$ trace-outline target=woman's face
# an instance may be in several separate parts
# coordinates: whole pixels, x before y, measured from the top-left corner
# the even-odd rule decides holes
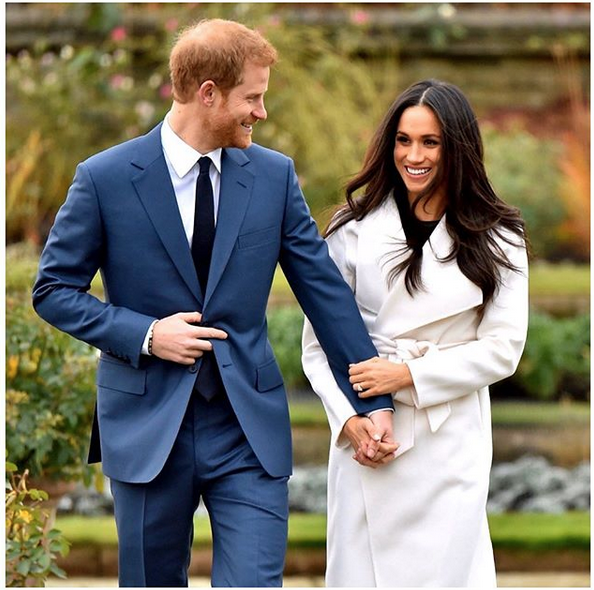
[[[397,128],[394,152],[394,163],[407,189],[410,202],[422,191],[426,189],[437,174],[441,162],[442,148],[442,135],[439,123],[434,113],[428,106],[412,106],[403,111]]]

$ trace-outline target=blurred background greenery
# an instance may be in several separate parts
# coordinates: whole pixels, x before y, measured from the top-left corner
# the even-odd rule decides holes
[[[522,209],[535,253],[530,280],[532,313],[527,347],[516,376],[494,386],[495,453],[509,450],[509,436],[496,433],[498,428],[542,429],[542,433],[579,432],[576,452],[561,460],[568,464],[589,458],[590,340],[590,238],[589,7],[585,4],[483,4],[407,3],[395,4],[157,3],[30,3],[6,5],[6,258],[7,458],[49,487],[48,479],[102,483],[100,473],[84,464],[93,405],[95,352],[42,323],[30,308],[30,292],[39,254],[78,162],[100,150],[149,130],[163,118],[172,100],[166,65],[169,50],[178,28],[205,17],[231,18],[260,29],[278,49],[281,58],[272,75],[266,101],[268,120],[255,128],[255,141],[294,157],[301,185],[318,226],[323,229],[334,206],[342,201],[342,186],[359,169],[366,146],[389,104],[407,85],[429,76],[457,83],[469,97],[479,117],[485,143],[487,168],[494,187],[504,199]],[[298,463],[303,429],[322,431],[321,443],[302,460],[326,461],[327,433],[321,405],[308,393],[300,362],[302,315],[281,272],[276,275],[268,313],[270,337],[290,392]],[[92,288],[99,297],[103,292],[98,278]]]

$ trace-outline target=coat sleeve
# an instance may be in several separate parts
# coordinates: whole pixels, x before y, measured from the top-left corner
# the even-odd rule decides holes
[[[327,358],[317,338],[311,323],[305,318],[302,340],[302,361],[303,369],[314,391],[320,398],[324,406],[328,419],[331,432],[331,443],[341,447],[348,446],[348,440],[340,435],[346,421],[357,413],[336,382],[329,366]],[[346,234],[345,225],[327,239],[328,248],[331,255],[346,282],[354,292],[355,288],[354,264],[349,264],[349,260],[353,260]]]
[[[349,382],[348,365],[377,356],[377,352],[362,320],[352,292],[329,255],[326,242],[321,238],[300,189],[292,163],[289,159],[286,206],[283,223],[282,243],[279,261],[286,277],[299,303],[312,326],[326,356],[333,375],[340,389],[357,413],[363,414],[378,409],[393,408],[392,398],[388,395],[365,399],[358,398]]]
[[[100,300],[89,293],[91,282],[101,266],[104,252],[103,232],[100,209],[94,184],[87,166],[83,163],[79,165],[65,202],[58,213],[41,256],[37,278],[33,288],[33,305],[39,315],[49,323],[63,331],[137,367],[145,335],[154,318]]]
[[[487,307],[477,329],[475,340],[440,350],[432,346],[423,357],[406,361],[413,379],[413,398],[418,408],[424,408],[456,399],[490,385],[513,374],[520,360],[526,338],[528,326],[528,268],[526,248],[522,245],[506,247],[508,257],[518,270],[514,271],[506,269],[502,272],[502,281],[498,291]]]

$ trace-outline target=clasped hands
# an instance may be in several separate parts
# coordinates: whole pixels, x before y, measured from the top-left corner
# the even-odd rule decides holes
[[[359,416],[353,416],[344,424],[343,433],[349,440],[355,452],[353,459],[365,466],[375,468],[393,461],[399,445],[393,438],[392,411],[387,410],[373,412],[369,417]],[[395,392],[404,387],[412,385],[412,377],[407,365],[403,363],[394,363],[386,359],[375,357],[366,361],[350,365],[349,370],[349,379],[359,397],[363,398]]]

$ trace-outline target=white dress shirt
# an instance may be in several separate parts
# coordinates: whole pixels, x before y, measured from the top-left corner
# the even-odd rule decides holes
[[[214,164],[210,166],[209,174],[213,190],[214,203],[215,227],[217,219],[220,190],[220,183],[222,148],[218,148],[206,154],[202,154],[182,140],[172,129],[166,116],[161,129],[161,139],[164,155],[171,179],[185,232],[190,246],[192,242],[196,196],[196,183],[199,172],[198,160],[204,156],[208,156]]]
[[[218,148],[206,154],[202,154],[189,145],[174,132],[169,123],[167,114],[161,128],[161,141],[165,159],[171,179],[182,222],[190,249],[192,244],[196,198],[196,184],[199,172],[198,160],[204,156],[208,156],[214,164],[210,166],[209,175],[213,190],[214,222],[216,227],[219,202],[222,148]],[[148,354],[148,342],[156,321],[150,326],[144,341],[142,349],[142,354]]]

